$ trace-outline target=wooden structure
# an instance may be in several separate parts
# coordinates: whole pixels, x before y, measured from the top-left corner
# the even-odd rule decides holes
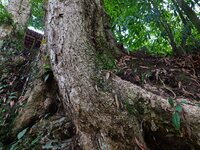
[[[24,42],[24,45],[26,49],[34,49],[39,48],[43,37],[43,35],[39,33],[29,29],[27,29]]]

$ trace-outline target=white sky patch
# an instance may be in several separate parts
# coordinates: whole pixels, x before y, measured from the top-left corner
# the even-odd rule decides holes
[[[0,2],[3,3],[1,4],[5,6],[8,5],[8,0],[0,0]]]
[[[30,26],[27,28],[41,34],[44,34],[44,31],[40,30],[37,29],[31,26]]]
[[[195,5],[195,11],[196,13],[200,13],[200,9],[199,5]]]

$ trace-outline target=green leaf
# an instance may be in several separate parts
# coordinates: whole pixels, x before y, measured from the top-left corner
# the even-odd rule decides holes
[[[176,130],[180,130],[181,118],[179,113],[177,112],[175,112],[172,117],[172,122]]]
[[[10,150],[17,150],[18,148],[17,147],[19,143],[19,141],[18,141],[14,143],[13,143],[10,148]]]
[[[1,91],[3,89],[10,86],[6,84],[5,85],[1,85],[0,88]]]
[[[0,90],[0,94],[1,94],[5,91],[4,90],[5,89]]]
[[[168,101],[171,107],[174,107],[174,101],[172,97],[170,97],[169,96]]]
[[[0,141],[0,150],[3,150],[4,148],[3,142],[2,144]]]
[[[0,25],[3,24],[11,25],[13,21],[12,20],[11,14],[10,14],[4,6],[0,3]]]
[[[31,145],[35,145],[41,138],[41,135],[40,135],[34,139],[31,143]]]
[[[44,78],[45,83],[48,79],[50,75],[51,74],[46,74]]]
[[[46,72],[47,72],[51,70],[51,66],[48,64],[44,64],[45,73]]]
[[[13,92],[9,93],[9,95],[13,96],[17,95],[17,92]]]
[[[10,100],[18,98],[15,96],[9,96],[8,99]]]
[[[186,101],[187,100],[183,100],[179,103],[182,104],[186,104],[190,105],[192,104]]]
[[[47,142],[44,147],[45,149],[49,149],[53,148],[52,143],[54,142],[51,141],[49,142]]]
[[[183,109],[181,105],[176,105],[175,110],[180,113],[181,113]]]
[[[18,133],[17,138],[19,140],[24,136],[28,129],[29,128],[25,128],[25,129]]]

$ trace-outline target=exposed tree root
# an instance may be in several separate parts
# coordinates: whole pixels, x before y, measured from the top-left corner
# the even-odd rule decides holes
[[[13,128],[10,134],[9,133],[9,138],[13,138],[12,139],[21,131],[25,128],[27,127],[31,127],[33,125],[47,114],[50,113],[55,113],[57,109],[58,105],[57,92],[57,87],[54,80],[47,82],[47,83],[39,79],[35,81],[35,83],[34,88],[26,93],[25,97],[28,97],[27,102],[21,109],[13,124]]]
[[[189,101],[181,99],[176,100],[176,103],[181,104],[183,109],[183,113],[181,119],[181,127],[180,131],[175,130],[172,124],[172,114],[174,110],[170,105],[167,99],[161,97],[145,90],[140,87],[129,82],[125,81],[114,75],[108,80],[109,84],[115,91],[122,101],[123,105],[124,103],[128,112],[136,117],[143,124],[149,124],[148,129],[151,129],[151,132],[156,134],[161,133],[159,138],[164,139],[168,139],[171,135],[171,139],[184,141],[190,145],[190,149],[196,148],[200,148],[200,125],[199,121],[200,115],[199,106],[195,104],[194,100],[192,103]],[[180,142],[180,147],[185,145],[185,142]],[[170,147],[170,139],[168,143]],[[148,133],[144,133],[147,135]]]

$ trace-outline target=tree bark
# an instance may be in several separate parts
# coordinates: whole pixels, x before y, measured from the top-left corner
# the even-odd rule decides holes
[[[118,94],[118,97],[122,97],[121,98],[124,102],[122,103],[130,104],[132,109],[135,109],[137,113],[136,113],[138,117],[140,116],[143,120],[145,122],[149,122],[154,121],[153,125],[151,122],[151,130],[159,130],[163,127],[166,132],[166,136],[167,135],[169,130],[172,130],[169,128],[173,128],[171,123],[170,121],[172,117],[172,113],[174,112],[174,108],[170,106],[169,102],[164,98],[160,96],[153,94],[138,86],[130,83],[131,82],[124,81],[114,75],[114,76],[111,77],[110,81],[113,89],[115,89]],[[190,142],[194,144],[195,149],[199,149],[200,147],[200,134],[199,136],[200,131],[199,124],[200,126],[199,120],[200,114],[199,110],[199,106],[194,104],[199,103],[194,101],[192,102],[184,98],[185,103],[182,104],[183,109],[182,124],[182,131],[180,132],[186,132],[182,141],[187,140],[184,142],[188,142],[187,139],[188,138]],[[176,103],[180,104],[183,100],[184,99],[176,99]],[[155,122],[157,127],[155,128],[153,127]],[[165,121],[167,121],[167,127],[165,123]],[[142,112],[141,110],[142,107]]]
[[[70,112],[75,124],[77,132],[78,132],[83,149],[133,149],[137,146],[136,139],[145,145],[140,131],[138,123],[135,117],[130,118],[127,116],[125,111],[120,111],[116,106],[112,104],[115,100],[112,94],[102,91],[95,82],[95,80],[102,80],[101,77],[102,74],[99,65],[95,64],[96,54],[99,51],[106,51],[110,50],[110,46],[107,42],[105,28],[106,23],[105,20],[106,15],[104,11],[100,0],[92,1],[94,0],[75,0],[67,1],[49,0],[47,10],[46,30],[47,46],[48,52],[49,50],[54,75],[58,83],[60,93],[62,96],[63,102],[66,108]]]
[[[10,13],[11,13],[13,17],[14,23],[16,23],[17,26],[23,30],[25,26],[26,28],[27,26],[27,24],[30,17],[31,11],[31,1],[29,0],[10,0],[9,3],[8,8],[7,8]]]

